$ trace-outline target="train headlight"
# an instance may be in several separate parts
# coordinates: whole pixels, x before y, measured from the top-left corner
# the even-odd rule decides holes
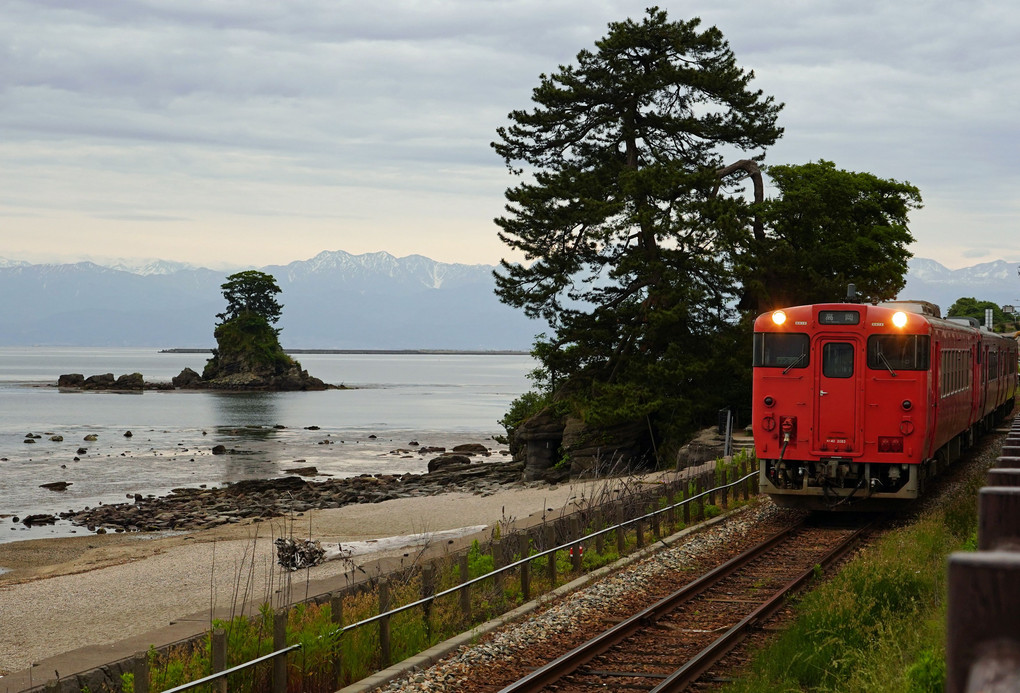
[[[772,318],[773,322],[777,325],[783,325],[786,321],[787,317],[784,311],[780,310],[777,310],[772,313]]]
[[[906,313],[901,311],[898,311],[893,315],[892,320],[893,324],[898,328],[903,328],[907,323],[908,319]]]

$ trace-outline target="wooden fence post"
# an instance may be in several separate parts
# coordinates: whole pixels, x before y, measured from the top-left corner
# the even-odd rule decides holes
[[[211,673],[215,674],[224,671],[226,667],[227,644],[226,633],[223,628],[217,628],[212,631],[211,646],[211,656],[212,662]],[[223,677],[214,682],[213,689],[222,693],[227,693],[227,678]]]
[[[675,505],[675,485],[673,481],[666,484],[666,504],[668,509],[666,513],[666,520],[668,524],[667,534],[672,534],[676,528],[676,510],[673,506]]]
[[[697,475],[695,482],[695,495],[699,496],[696,501],[695,516],[695,522],[701,522],[705,518],[705,500],[704,496],[700,496],[704,489],[704,475]]]
[[[724,465],[721,471],[722,475],[721,504],[722,509],[728,509],[729,505],[729,498],[730,490],[728,486],[729,482],[729,468]]]
[[[421,582],[421,599],[426,599],[435,595],[436,575],[436,569],[434,564],[430,563],[422,567]],[[431,644],[431,616],[433,608],[433,600],[428,600],[423,605],[423,617],[427,640]]]
[[[287,693],[288,683],[287,677],[288,673],[288,659],[286,655],[277,655],[273,660],[272,693]],[[288,609],[285,607],[274,612],[273,648],[275,652],[286,647],[286,629],[288,617]]]
[[[604,529],[603,509],[601,505],[593,512],[593,521],[594,531],[599,532]],[[603,555],[605,547],[605,534],[599,533],[595,538],[595,548],[596,552],[599,556]]]
[[[961,693],[980,690],[995,693],[1020,690],[1020,642],[1016,624],[1020,622],[1020,600],[1015,586],[1020,582],[1020,553],[1003,551],[980,551],[972,553],[955,553],[950,556],[948,567],[948,601],[946,621],[946,693]]]
[[[471,590],[470,586],[463,586],[459,589],[458,594],[464,623],[468,625],[471,621]],[[459,572],[461,585],[464,585],[470,578],[468,557],[466,553],[459,556]]]
[[[338,633],[335,638],[334,647],[332,655],[332,661],[334,684],[337,690],[342,687],[342,651],[341,647],[342,637],[342,633]],[[336,631],[343,627],[343,594],[339,592],[332,592],[330,595],[330,615],[331,623]]]
[[[571,548],[571,557],[572,567],[574,572],[580,572],[582,564],[582,546],[580,542],[581,534],[582,536],[580,518],[575,516],[571,518],[570,527],[571,537],[574,541]]]
[[[555,588],[556,584],[556,552],[552,552],[547,555],[547,576],[550,582],[551,588]],[[556,536],[554,523],[547,523],[545,526],[545,543],[544,550],[548,550],[556,546]]]
[[[524,560],[520,566],[520,576],[522,596],[522,600],[525,604],[530,601],[530,586],[531,572],[530,568],[531,560]],[[525,558],[528,556],[525,553]]]
[[[753,478],[744,481],[741,485],[742,500],[746,502],[749,500],[750,490],[750,485],[753,480]],[[741,462],[741,472],[740,476],[743,477],[747,476],[750,472],[750,461],[745,457]]]
[[[149,665],[147,653],[143,651],[135,654],[133,658],[132,666],[134,677],[134,689],[135,693],[148,693],[149,689]]]
[[[626,535],[625,528],[621,526],[624,521],[624,509],[623,505],[624,501],[621,499],[616,501],[615,510],[615,522],[618,528],[615,530],[618,556],[622,558],[626,553]]]
[[[691,482],[688,476],[683,482],[682,491],[682,499],[685,501],[682,507],[682,516],[685,527],[690,525],[691,521],[691,504],[688,500],[692,497],[691,488]]]
[[[494,601],[498,604],[502,604],[504,598],[505,586],[505,573],[501,570],[507,563],[504,557],[503,543],[501,539],[492,543],[492,554],[494,570],[496,571],[493,576],[493,583]]]
[[[379,634],[381,669],[384,669],[390,665],[391,659],[390,616],[383,616],[378,622]],[[386,578],[379,578],[378,586],[379,613],[383,614],[389,610],[390,606],[390,599],[389,580]]]
[[[979,502],[978,550],[990,550],[1003,549],[1016,551],[1020,549],[1020,487],[1010,487],[993,486],[980,489]]]

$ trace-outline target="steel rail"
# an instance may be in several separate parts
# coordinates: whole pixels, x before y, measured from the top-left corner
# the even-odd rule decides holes
[[[748,631],[760,621],[768,618],[784,603],[787,596],[809,580],[815,574],[815,566],[804,571],[777,591],[774,595],[696,655],[662,682],[651,689],[650,693],[676,693],[685,689],[704,674],[746,637]],[[856,544],[872,527],[873,523],[867,525],[857,530],[829,552],[819,563],[823,568],[827,567],[850,551]]]
[[[527,693],[538,691],[579,668],[614,645],[667,614],[681,604],[697,596],[713,585],[734,572],[746,563],[777,545],[804,526],[803,521],[777,533],[765,541],[729,560],[678,590],[554,660],[500,690],[499,693]]]

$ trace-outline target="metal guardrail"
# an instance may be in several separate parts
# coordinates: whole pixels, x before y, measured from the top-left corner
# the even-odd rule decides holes
[[[513,570],[533,561],[570,548],[586,541],[590,541],[600,536],[650,520],[661,514],[679,509],[685,505],[702,499],[725,489],[736,487],[759,475],[756,469],[733,482],[709,489],[678,502],[575,539],[563,544],[538,552],[442,591],[351,624],[337,628],[319,637],[333,637],[380,621],[409,610],[427,605],[439,598],[453,594],[500,574]],[[228,669],[213,673],[203,678],[162,691],[162,693],[180,693],[207,684],[220,682],[228,676],[245,670],[263,662],[275,659],[302,648],[301,642],[276,650]],[[286,691],[285,670],[282,683],[274,675],[273,692]],[[137,684],[134,693],[147,693],[147,685],[143,691]]]

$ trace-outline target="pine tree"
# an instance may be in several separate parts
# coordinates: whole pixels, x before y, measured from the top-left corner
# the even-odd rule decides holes
[[[743,151],[758,161],[783,132],[776,123],[781,104],[749,87],[754,73],[742,70],[718,28],[700,29],[700,20],[669,22],[666,12],[652,7],[642,20],[610,23],[608,35],[550,76],[542,75],[533,95],[534,109],[510,112],[510,126],[499,128],[493,147],[520,182],[506,191],[506,214],[496,220],[501,240],[526,259],[522,264],[503,261],[496,273],[497,293],[503,302],[548,321],[552,332],[535,343],[544,385],[570,400],[574,411],[590,425],[601,426],[658,415],[689,426],[692,418],[717,404],[724,393],[712,372],[727,329],[727,304],[734,296],[731,250],[747,240],[749,206],[720,182],[716,172]]]

